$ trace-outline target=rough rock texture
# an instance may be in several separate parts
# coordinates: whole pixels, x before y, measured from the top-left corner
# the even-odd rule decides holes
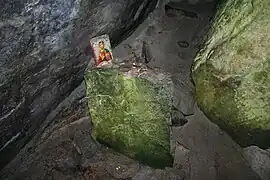
[[[270,27],[269,19],[270,13],[270,2],[267,0],[248,1],[240,0],[225,0],[219,5],[217,14],[214,18],[211,31],[209,33],[205,43],[195,61],[193,68],[193,76],[196,87],[196,92],[198,104],[206,115],[228,133],[242,146],[253,145],[257,145],[265,149],[270,146],[270,129],[270,56],[269,52],[270,44],[270,37],[268,31]]]
[[[174,166],[175,168],[179,167],[185,171],[188,180],[230,180],[234,179],[241,180],[260,180],[260,178],[252,169],[243,156],[243,152],[240,146],[233,141],[226,133],[220,130],[218,126],[210,122],[197,106],[195,106],[195,114],[187,117],[188,122],[183,127],[174,127],[173,130],[172,136],[177,142],[176,151],[175,149]]]
[[[7,1],[5,0],[0,2],[0,81],[0,164],[0,168],[24,145],[48,114],[52,110],[77,86],[82,82],[84,70],[91,56],[91,49],[89,45],[89,38],[98,35],[105,33],[109,34],[112,40],[113,45],[115,45],[129,34],[147,15],[155,7],[157,0],[135,0],[131,1],[119,0],[112,1],[90,0],[62,0],[50,1],[39,0]]]
[[[106,149],[97,147],[98,151],[94,148],[96,144],[90,134],[91,124],[88,118],[80,119],[86,116],[87,108],[84,87],[84,83],[74,91],[58,106],[53,110],[42,124],[34,137],[6,167],[0,171],[0,177],[3,179],[12,180],[16,177],[21,177],[25,179],[42,179],[46,180],[51,179],[76,179],[99,180],[133,179],[140,180],[165,180],[169,179],[176,180],[229,180],[233,179],[242,180],[260,180],[246,162],[243,156],[242,149],[225,133],[207,119],[195,104],[194,115],[185,117],[188,121],[184,126],[174,127],[173,134],[174,139],[178,142],[175,154],[175,161],[174,168],[167,168],[163,170],[154,170],[148,167],[142,166],[130,159]],[[158,9],[150,15],[148,19],[141,24],[134,34],[114,49],[114,56],[124,57],[131,55],[133,50],[141,50],[134,45],[140,45],[137,40],[146,40],[149,44],[153,59],[151,66],[158,66],[172,73],[174,79],[180,80],[187,85],[191,84],[188,77],[190,70],[190,66],[198,48],[198,43],[204,33],[205,26],[208,22],[210,15],[212,14],[210,5],[198,4],[198,6],[192,6],[201,18],[195,19],[177,15],[168,17],[162,13],[163,9]],[[177,41],[187,41],[190,45],[185,48],[177,47]],[[72,138],[76,134],[76,141],[62,136],[61,133],[56,132],[61,130],[64,135],[70,134],[67,136]],[[79,153],[82,158],[81,163],[77,160],[75,160]],[[53,145],[47,149],[44,143]],[[181,7],[183,3],[179,3],[177,8]],[[183,169],[188,176],[184,177]],[[78,137],[82,142],[77,142]],[[83,143],[86,139],[89,143]],[[132,48],[128,48],[130,44]],[[43,148],[42,152],[39,148]]]
[[[50,179],[61,180],[59,179],[82,180],[107,180],[126,179],[139,180],[148,179],[161,180],[169,178],[173,180],[184,180],[185,174],[183,171],[176,170],[171,168],[167,168],[163,170],[156,170],[146,166],[142,166],[133,160],[122,155],[114,152],[110,149],[102,147],[91,137],[91,126],[90,119],[86,117],[78,119],[59,127],[59,125],[49,127],[54,127],[54,131],[50,133],[46,130],[39,139],[35,139],[35,143],[28,144],[26,150],[21,157],[14,160],[4,170],[0,172],[1,179],[5,180],[26,179],[42,179],[46,180]]]
[[[170,168],[162,170],[156,170],[149,167],[140,165],[135,161],[100,145],[92,138],[91,133],[92,125],[87,112],[87,103],[84,83],[83,83],[73,91],[64,101],[59,104],[55,110],[51,112],[44,122],[41,128],[34,137],[5,168],[0,171],[1,180],[30,179],[52,179],[97,180],[110,180],[123,179],[142,180],[147,179],[162,180],[168,177],[174,180],[182,180],[186,177],[183,171]]]
[[[183,92],[176,98],[181,101],[188,98],[180,95],[193,94],[192,84],[189,77],[190,69],[192,62],[199,47],[202,37],[206,31],[209,20],[213,11],[211,12],[213,5],[207,4],[200,4],[189,6],[189,8],[185,9],[188,5],[184,1],[181,3],[170,5],[174,9],[173,14],[175,16],[162,15],[164,9],[158,9],[151,13],[149,17],[133,34],[114,49],[114,55],[122,59],[128,59],[135,55],[139,57],[142,51],[143,42],[148,42],[148,54],[152,55],[151,60],[147,65],[151,67],[158,67],[168,72],[172,73],[174,84],[181,87],[177,89]],[[177,141],[174,159],[174,168],[178,170],[183,169],[187,175],[186,180],[229,180],[233,179],[242,180],[260,180],[259,176],[253,172],[251,167],[243,157],[242,150],[226,133],[220,130],[218,126],[210,122],[195,104],[193,108],[194,115],[186,116],[188,122],[179,127],[173,127],[173,134],[172,138]],[[197,12],[199,18],[196,19],[185,16],[177,11],[182,8],[188,11],[192,9],[193,12]],[[188,42],[189,46],[184,48],[178,45],[179,40]],[[189,96],[188,102],[192,102],[194,97]],[[181,103],[188,106],[192,103]],[[189,109],[192,107],[185,107]]]
[[[259,148],[256,146],[251,146],[243,149],[244,152],[244,156],[251,165],[252,169],[260,175],[261,179],[262,180],[269,180],[270,178],[270,152],[266,150],[263,150]]]
[[[145,77],[129,77],[117,69],[90,69],[86,71],[85,79],[87,91],[88,104],[91,118],[94,126],[93,132],[93,136],[99,141],[106,144],[111,147],[120,152],[136,159],[142,163],[158,168],[163,168],[167,166],[172,166],[173,161],[170,152],[170,132],[169,123],[171,116],[173,91],[172,93],[172,83],[169,75],[147,70]]]
[[[184,115],[189,116],[187,115],[192,115],[194,112],[194,107],[195,101],[193,88],[191,88],[184,83],[178,80],[178,83],[176,79],[176,81],[174,84],[174,99],[173,103],[174,107],[184,114]]]
[[[174,99],[173,103],[175,107],[185,115],[190,115],[194,113],[194,105],[195,101],[194,94],[194,87],[190,80],[190,67],[197,51],[198,51],[198,45],[204,32],[202,29],[207,25],[209,17],[212,13],[213,4],[201,3],[195,5],[191,5],[184,1],[180,3],[173,1],[167,4],[164,4],[168,1],[160,1],[159,6],[163,7],[147,18],[143,25],[138,28],[130,37],[114,49],[114,55],[126,60],[136,57],[147,56],[147,59],[150,61],[147,65],[152,68],[158,67],[172,74],[174,85]],[[194,13],[200,18],[191,18],[187,14]],[[181,42],[185,42],[189,47],[183,46]],[[183,9],[188,13],[182,14]]]
[[[177,109],[173,108],[172,115],[172,121],[171,119],[172,126],[183,126],[186,122],[187,124],[187,120],[183,114],[179,111]]]

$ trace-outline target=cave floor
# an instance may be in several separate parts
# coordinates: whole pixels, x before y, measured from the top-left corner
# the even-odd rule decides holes
[[[183,107],[193,114],[185,117],[188,121],[185,125],[173,128],[173,138],[177,143],[173,168],[167,168],[163,170],[157,170],[141,165],[130,159],[98,144],[94,142],[91,136],[91,125],[90,121],[87,117],[87,111],[84,87],[83,83],[48,116],[37,135],[28,143],[8,166],[0,172],[0,176],[4,179],[86,179],[92,180],[99,179],[109,180],[110,179],[132,179],[137,180],[146,179],[156,179],[160,180],[171,179],[179,180],[183,179],[190,180],[221,180],[223,179],[252,180],[256,179],[251,169],[247,164],[242,155],[242,149],[225,133],[207,119],[196,105],[188,107]],[[163,9],[156,9],[139,27],[134,33],[120,44],[114,50],[114,56],[121,59],[129,58],[134,54],[140,56],[142,48],[142,41],[147,42],[152,55],[152,59],[148,65],[152,67],[160,68],[172,74],[175,85],[181,84],[181,89],[183,94],[193,94],[194,88],[190,79],[190,68],[205,30],[209,24],[209,19],[211,15],[210,10],[203,7],[194,11],[198,12],[196,18],[194,15],[187,16],[174,9],[170,9],[165,13]],[[187,101],[194,101],[194,96],[183,97]],[[201,6],[198,3],[197,8]]]
[[[194,94],[194,88],[190,76],[190,71],[192,63],[199,48],[199,44],[202,40],[210,24],[211,12],[211,5],[206,6],[198,4],[197,5],[188,7],[189,11],[197,12],[197,17],[184,15],[178,9],[177,4],[171,4],[166,12],[162,10],[156,10],[130,37],[115,48],[114,53],[117,57],[122,57],[123,59],[133,52],[139,56],[141,52],[141,46],[142,42],[147,42],[153,58],[149,65],[151,68],[160,68],[172,74],[174,85],[182,87],[177,92],[183,95],[177,98],[183,98],[185,102],[192,102],[194,97],[188,94]],[[173,128],[173,139],[177,141],[177,145],[175,155],[174,167],[186,171],[186,179],[195,180],[243,179],[257,179],[250,167],[246,164],[245,160],[242,156],[241,148],[236,143],[232,141],[230,137],[207,119],[196,104],[191,107],[179,107],[192,113],[194,115],[186,116],[188,122],[182,126]],[[191,106],[189,103],[182,106]],[[181,3],[179,7],[184,7]]]

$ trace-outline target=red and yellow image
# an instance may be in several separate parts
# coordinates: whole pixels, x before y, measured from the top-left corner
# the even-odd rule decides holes
[[[110,42],[109,37],[108,35],[103,35],[91,39],[90,42],[94,55],[95,63],[97,67],[100,67],[106,64],[111,63],[111,62],[113,58],[112,53],[111,46]]]

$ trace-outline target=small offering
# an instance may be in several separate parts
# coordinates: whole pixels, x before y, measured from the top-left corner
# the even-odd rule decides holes
[[[100,36],[92,38],[90,41],[90,44],[92,48],[94,54],[95,64],[97,68],[102,67],[107,65],[111,65],[112,63],[113,58],[111,45],[110,41],[109,36],[105,34],[105,35]]]

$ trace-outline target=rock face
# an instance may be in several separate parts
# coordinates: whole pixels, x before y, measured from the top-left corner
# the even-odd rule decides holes
[[[189,121],[182,127],[174,127],[173,134],[178,143],[176,148],[174,161],[176,167],[162,170],[149,168],[141,165],[125,156],[113,152],[109,149],[101,150],[96,151],[96,144],[91,136],[91,127],[90,119],[84,117],[87,109],[84,86],[80,86],[74,91],[56,108],[50,114],[46,119],[41,128],[31,140],[9,164],[4,169],[0,171],[0,176],[2,180],[23,179],[87,179],[91,180],[98,179],[112,180],[121,179],[143,180],[147,179],[156,180],[172,179],[179,180],[183,179],[196,180],[222,180],[226,179],[249,180],[259,180],[244,159],[241,148],[215,125],[209,122],[195,104],[194,115],[184,117]],[[201,33],[196,33],[199,29],[202,31],[208,21],[207,14],[210,10],[206,9],[202,19],[191,20],[186,18],[179,20],[177,16],[171,18],[161,14],[160,11],[156,11],[142,24],[146,29],[153,29],[153,24],[155,31],[150,31],[149,36],[140,33],[141,38],[145,40],[152,40],[153,44],[149,43],[155,59],[155,64],[165,62],[169,68],[171,63],[176,71],[170,71],[178,75],[176,79],[183,81],[193,59],[197,46],[197,37],[195,42],[190,41],[194,34],[201,37]],[[170,56],[167,59],[157,53],[168,55],[168,51],[177,46],[177,41],[186,40],[189,42],[189,47],[179,49],[180,53],[185,53],[183,56],[177,58],[177,51],[173,49],[175,56]],[[120,47],[126,46],[138,38],[138,33],[142,27],[141,25],[133,35],[121,43]],[[124,49],[120,48],[118,51],[128,53],[128,48]],[[117,53],[115,48],[113,53],[115,57],[121,57]],[[183,170],[187,173],[184,178]],[[184,63],[188,63],[188,66],[184,66]]]
[[[112,40],[113,45],[115,45],[129,34],[155,7],[157,0],[140,0],[128,1],[120,0],[106,1],[96,0],[92,1],[84,0],[59,0],[55,1],[31,0],[18,1],[13,0],[9,1],[1,1],[0,6],[1,17],[0,24],[0,52],[0,136],[0,168],[24,145],[41,123],[49,112],[56,107],[59,102],[65,98],[76,86],[80,84],[83,78],[83,73],[91,55],[91,51],[88,38],[105,33],[109,34]]]
[[[247,160],[251,166],[253,170],[259,174],[261,178],[261,180],[269,180],[270,178],[270,152],[261,149],[255,146],[250,146],[248,147],[243,149],[244,156]]]
[[[156,168],[163,168],[167,166],[172,166],[173,161],[170,150],[170,133],[169,122],[171,117],[172,101],[173,96],[172,87],[169,77],[161,73],[153,73],[147,72],[152,81],[143,78],[133,77],[129,77],[125,75],[117,69],[93,69],[87,71],[85,77],[87,92],[89,110],[94,127],[93,132],[93,136],[99,141],[120,152],[138,160],[138,161]]]
[[[270,37],[268,31],[270,27],[269,19],[270,13],[270,2],[266,0],[248,1],[239,0],[235,1],[232,0],[223,1],[219,6],[210,31],[203,47],[197,56],[193,68],[193,77],[196,87],[197,100],[200,107],[209,118],[227,132],[235,140],[242,146],[252,145],[257,145],[263,148],[270,147],[270,142],[266,139],[270,139],[270,55],[269,51],[270,45]]]
[[[26,145],[26,146],[12,162],[0,172],[1,180],[30,179],[51,179],[90,180],[98,180],[102,179],[106,180],[127,179],[137,180],[148,179],[158,180],[163,179],[169,179],[184,180],[185,174],[183,171],[169,168],[162,170],[150,168],[139,164],[135,161],[127,157],[113,151],[111,149],[103,148],[95,142],[91,135],[91,122],[88,117],[84,117],[66,124],[62,122],[65,118],[61,120],[57,118],[55,120],[60,121],[62,125],[59,124],[50,126],[51,129],[46,129],[40,138],[32,138],[37,142],[32,142]],[[53,128],[53,132],[47,133],[52,130]],[[76,111],[71,111],[76,114]],[[80,106],[81,108],[85,106]]]

